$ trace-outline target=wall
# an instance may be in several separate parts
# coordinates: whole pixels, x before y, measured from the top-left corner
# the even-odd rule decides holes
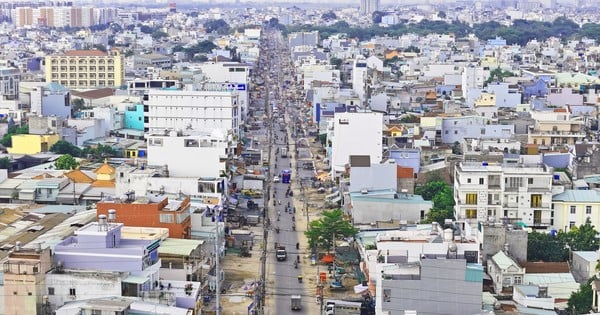
[[[425,217],[433,205],[431,201],[423,201],[419,202],[415,201],[400,199],[359,197],[354,197],[350,200],[352,205],[351,212],[354,224],[367,224],[378,221],[401,220],[406,220],[410,222],[417,222],[421,220],[421,210]]]
[[[144,120],[143,105],[137,104],[132,106],[134,110],[125,110],[125,118],[124,127],[130,129],[138,130],[143,131],[144,129]]]
[[[376,190],[382,190],[390,189],[395,190],[397,186],[396,170],[397,166],[395,163],[387,163],[383,164],[373,164],[369,167],[352,167],[350,171],[350,183],[349,192],[358,192],[363,189]]]
[[[510,255],[520,263],[523,263],[527,261],[527,243],[528,235],[527,230],[515,230],[513,229],[509,230],[504,226],[496,226],[483,224],[481,227],[482,245],[482,250],[481,252],[484,263],[486,261],[498,252],[504,249],[504,244],[508,243]]]
[[[121,278],[118,273],[71,272],[68,271],[62,274],[52,273],[46,274],[46,282],[44,288],[51,304],[58,307],[75,299],[79,300],[83,300],[104,297],[121,296]],[[70,289],[75,289],[76,297],[70,297]],[[48,294],[48,288],[54,288],[54,295]]]
[[[53,135],[43,135],[45,136],[20,134],[21,135],[12,135],[12,147],[7,148],[8,153],[15,154],[35,154],[48,151],[60,138],[60,136],[55,134]]]
[[[52,115],[64,118],[69,118],[71,115],[70,97],[68,92],[64,93],[48,94],[42,97],[42,115],[47,116],[52,116]]]
[[[357,113],[336,113],[334,117],[334,137],[332,140],[332,153],[331,166],[336,170],[345,169],[345,164],[349,162],[349,155],[369,155],[371,158],[371,163],[379,163],[382,159],[382,126],[383,116],[381,113],[367,112],[361,112]],[[347,124],[339,123],[348,120]]]
[[[382,302],[381,293],[377,295],[377,305],[381,305],[383,311],[390,311],[394,314],[399,314],[403,310],[415,310],[420,315],[451,314],[457,315],[476,314],[481,313],[482,293],[482,282],[466,282],[466,261],[461,259],[451,260],[421,259],[421,276],[419,280],[378,280],[378,284],[377,293],[387,289],[391,290],[391,297],[390,302]]]

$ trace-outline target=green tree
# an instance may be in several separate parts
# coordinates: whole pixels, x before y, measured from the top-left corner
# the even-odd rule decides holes
[[[337,18],[336,14],[332,11],[330,11],[323,14],[322,14],[321,18],[326,21],[329,21],[337,19]]]
[[[102,160],[108,157],[112,157],[116,155],[116,154],[115,150],[111,147],[112,146],[99,144],[99,145],[92,147],[88,147],[84,148],[82,152],[82,156],[85,156],[92,160],[96,160],[97,161]]]
[[[29,126],[27,125],[20,126],[14,125],[9,127],[7,133],[3,135],[2,139],[0,139],[0,144],[1,144],[5,147],[11,147],[12,145],[12,136],[18,134],[28,134],[29,132]]]
[[[599,247],[598,232],[591,223],[589,216],[586,220],[586,222],[578,227],[571,228],[569,232],[562,234],[565,242],[569,247],[573,251],[597,251]]]
[[[438,18],[442,19],[446,19],[447,15],[446,15],[445,11],[439,11],[437,15]]]
[[[231,29],[228,23],[226,22],[222,19],[218,19],[216,20],[212,20],[206,21],[203,25],[203,26],[208,34],[209,33],[215,32],[220,35],[225,35],[230,33]]]
[[[305,234],[308,239],[310,247],[319,249],[330,250],[334,244],[334,240],[340,239],[346,237],[354,237],[358,232],[358,230],[352,226],[351,222],[343,217],[343,211],[339,209],[328,211],[322,211],[322,218],[310,222],[309,227]]]
[[[333,57],[330,60],[330,64],[334,66],[338,70],[340,70],[341,65],[343,64],[343,60],[339,58]]]
[[[50,149],[50,151],[59,154],[68,154],[74,157],[80,157],[82,154],[82,150],[78,147],[65,140],[58,140]]]
[[[446,182],[440,181],[429,181],[424,185],[416,189],[416,193],[422,196],[426,200],[433,200],[433,207],[428,214],[425,223],[437,222],[443,224],[446,219],[454,219],[454,212],[453,208],[455,204],[453,194],[453,188],[449,186]]]
[[[514,76],[514,73],[507,71],[502,70],[499,66],[490,72],[490,77],[485,81],[485,85],[495,81],[502,82],[503,82],[504,78]]]
[[[66,155],[61,155],[55,162],[54,164],[56,169],[63,170],[71,170],[76,168],[80,165],[79,164],[75,159],[74,157],[68,154],[64,154]]]
[[[3,157],[1,158],[0,159],[0,169],[10,169],[11,161],[12,160],[8,157]]]
[[[567,260],[569,255],[564,238],[560,232],[558,235],[553,235],[546,233],[539,233],[535,231],[528,234],[527,249],[527,261],[534,261],[557,262],[563,262]]]
[[[593,301],[593,292],[591,282],[595,280],[595,277],[586,282],[581,284],[579,289],[571,294],[567,303],[567,310],[571,315],[586,314],[590,312]]]
[[[159,39],[166,37],[168,37],[168,34],[165,32],[161,30],[156,30],[151,34],[152,38],[156,40]]]
[[[372,14],[372,20],[374,24],[378,24],[381,23],[382,19],[382,18],[385,14],[384,12],[378,11],[374,11]]]

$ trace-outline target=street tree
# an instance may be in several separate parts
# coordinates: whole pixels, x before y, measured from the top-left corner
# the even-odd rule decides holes
[[[63,170],[71,170],[77,168],[79,164],[75,159],[74,157],[68,154],[63,154],[65,155],[62,155],[56,160],[54,164],[56,169]]]
[[[595,280],[595,277],[588,281],[581,284],[579,289],[571,294],[567,303],[567,311],[572,315],[582,314],[586,314],[590,312],[593,302],[593,292],[591,282]]]
[[[335,240],[344,238],[345,237],[353,237],[358,233],[358,229],[354,228],[351,222],[344,217],[341,208],[329,211],[323,211],[321,219],[314,220],[309,223],[309,227],[305,234],[308,239],[309,245],[312,248],[328,250],[332,249]]]
[[[416,189],[416,193],[422,196],[424,200],[429,200],[433,201],[433,207],[428,214],[425,220],[426,223],[436,222],[443,224],[446,219],[454,219],[454,212],[453,208],[455,204],[453,194],[453,188],[449,186],[446,182],[437,180],[438,181],[429,181],[424,185]]]

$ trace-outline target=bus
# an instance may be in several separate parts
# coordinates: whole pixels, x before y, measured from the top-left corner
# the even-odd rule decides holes
[[[284,183],[290,183],[291,177],[291,170],[286,169],[281,172],[281,182]]]

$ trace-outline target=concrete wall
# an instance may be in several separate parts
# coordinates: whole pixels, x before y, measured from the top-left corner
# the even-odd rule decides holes
[[[498,252],[504,249],[504,244],[508,243],[510,255],[520,263],[523,263],[527,261],[527,244],[528,234],[526,230],[515,230],[513,229],[509,230],[503,226],[486,225],[482,225],[480,234],[482,238],[481,242],[482,244],[482,252],[483,261],[485,262]]]
[[[410,222],[417,222],[421,220],[421,212],[422,210],[425,217],[433,205],[430,201],[424,201],[420,203],[412,202],[399,202],[400,199],[390,199],[382,198],[378,200],[374,198],[369,198],[369,200],[354,198],[351,200],[352,207],[351,211],[354,224],[367,224],[378,221],[399,220],[406,220]]]
[[[74,300],[84,300],[103,297],[121,296],[121,276],[117,273],[107,273],[77,272],[73,273],[69,272],[62,273],[64,274],[50,273],[46,275],[45,291],[48,292],[48,288],[55,290],[53,295],[47,295],[50,303],[54,306],[59,307]],[[70,289],[75,289],[76,296],[70,296]]]
[[[405,311],[414,310],[420,315],[453,314],[457,315],[476,314],[481,313],[482,293],[482,282],[466,282],[466,261],[461,259],[450,260],[422,259],[421,264],[421,275],[419,280],[381,280],[381,291],[389,289],[391,294],[389,302],[384,302],[378,293],[377,305],[381,305],[383,311],[389,311],[393,314],[406,314]]]
[[[350,183],[349,192],[355,192],[360,191],[363,189],[373,190],[390,189],[396,189],[397,185],[396,171],[397,165],[394,163],[386,163],[384,164],[373,164],[369,167],[352,167],[350,173]]]

